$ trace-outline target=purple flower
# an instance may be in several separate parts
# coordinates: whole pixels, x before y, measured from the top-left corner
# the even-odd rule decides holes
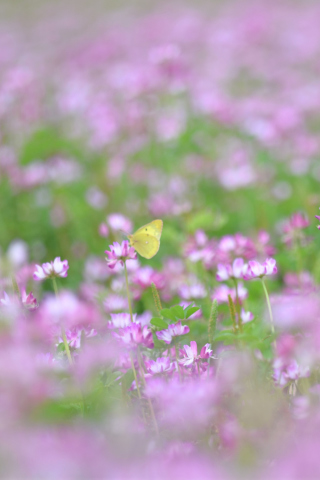
[[[139,345],[142,345],[148,348],[153,348],[154,346],[151,330],[146,326],[142,327],[139,323],[131,323],[130,325],[122,329],[120,329],[118,333],[113,333],[113,336],[119,340],[129,348],[135,348]]]
[[[200,355],[198,355],[197,348],[197,344],[195,341],[191,341],[190,346],[186,345],[184,345],[184,350],[180,350],[180,351],[184,357],[183,359],[179,360],[179,363],[185,366],[189,366],[198,361],[202,359],[213,357],[212,356],[211,344],[206,344],[201,350]]]
[[[43,263],[42,266],[36,265],[35,264],[36,270],[33,275],[34,280],[41,281],[48,278],[61,277],[66,278],[68,274],[67,273],[69,266],[67,260],[61,261],[60,257],[56,257],[54,261],[49,263]]]
[[[250,280],[256,278],[261,278],[266,275],[272,275],[277,273],[276,260],[272,259],[273,258],[269,258],[262,264],[256,261],[249,261],[248,265],[245,266],[243,272],[243,278],[246,280]]]
[[[320,216],[318,215],[316,215],[315,217],[319,222],[320,220]],[[317,227],[320,231],[320,225],[319,225]]]
[[[111,321],[108,321],[108,327],[111,328],[124,328],[130,326],[131,322],[130,314],[126,313],[114,313],[116,314],[111,313],[110,315],[111,317]],[[133,322],[135,322],[136,318],[136,314],[134,314],[133,317]]]
[[[110,214],[107,218],[107,221],[109,225],[112,230],[117,231],[121,230],[125,232],[126,233],[130,233],[132,230],[132,222],[128,218],[123,215],[119,213],[112,213],[114,214]]]
[[[175,370],[175,364],[170,362],[170,358],[168,357],[158,357],[155,362],[151,359],[145,360],[145,365],[148,372],[148,373],[153,375],[163,373],[169,373]]]
[[[230,278],[234,279],[238,279],[243,277],[242,276],[244,265],[244,260],[241,258],[236,258],[233,263],[234,264],[230,265],[218,264],[218,268],[216,276],[217,281],[225,281],[230,279]]]
[[[109,245],[110,251],[105,251],[107,256],[106,260],[109,268],[113,269],[119,261],[123,267],[124,261],[131,259],[136,259],[137,255],[133,247],[129,247],[129,242],[127,240],[122,241],[121,246],[118,242],[114,242],[113,245]]]
[[[163,330],[156,332],[156,335],[159,340],[163,340],[165,343],[170,344],[172,340],[172,338],[178,336],[183,335],[189,333],[190,329],[187,325],[182,326],[181,321],[180,321],[175,324],[168,325],[168,329]]]
[[[25,289],[21,289],[21,299],[23,306],[29,310],[33,310],[37,308],[38,308],[39,305],[38,305],[37,301],[32,292],[30,292],[27,296]]]
[[[254,316],[251,312],[247,311],[247,312],[242,308],[241,310],[241,314],[240,314],[242,322],[245,323],[247,323],[253,320],[254,318]]]

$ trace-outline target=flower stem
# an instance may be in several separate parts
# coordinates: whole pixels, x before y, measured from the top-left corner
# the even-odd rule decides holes
[[[235,305],[237,313],[238,319],[238,324],[240,332],[242,332],[242,324],[241,313],[239,296],[238,291],[238,283],[236,278],[234,278],[235,287],[236,295],[236,301]]]
[[[272,334],[275,334],[274,324],[273,320],[273,316],[271,306],[269,295],[263,278],[261,278],[261,280],[265,295],[268,308],[270,321]]]
[[[65,331],[64,327],[61,323],[61,332],[63,341],[65,348],[66,354],[69,361],[70,365],[73,365],[73,361],[70,350]],[[54,291],[57,299],[59,299],[59,294],[56,279],[54,276],[52,279]]]
[[[151,398],[148,397],[148,403],[150,411],[154,426],[156,434],[159,435],[159,429],[154,410]],[[144,371],[142,363],[142,360],[139,348],[138,346],[137,353],[138,360],[140,371],[141,376],[144,386],[145,387],[146,387],[146,383],[144,375]]]
[[[128,301],[128,305],[129,309],[130,317],[131,322],[133,322],[133,318],[131,302],[130,295],[128,279],[127,267],[126,266],[126,262],[124,259],[124,269],[125,273],[126,287]]]

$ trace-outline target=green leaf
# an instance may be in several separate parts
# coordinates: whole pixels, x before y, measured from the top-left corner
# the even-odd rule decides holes
[[[167,329],[168,327],[168,325],[166,321],[161,318],[157,317],[155,317],[150,320],[151,325],[152,325],[160,329],[160,330]]]
[[[167,309],[162,309],[161,312],[162,316],[169,319],[174,322],[176,322],[176,317],[174,313],[173,311],[172,313],[172,309],[169,309],[165,308]]]
[[[192,315],[200,309],[200,307],[195,307],[197,306],[193,307],[192,306],[190,307],[189,307],[184,311],[185,319],[189,318]]]
[[[174,306],[170,309],[178,320],[184,319],[184,310],[182,306],[178,305],[176,306]]]
[[[237,336],[237,335],[232,332],[224,331],[219,333],[213,337],[213,342],[222,342],[227,344],[232,343],[236,340]]]

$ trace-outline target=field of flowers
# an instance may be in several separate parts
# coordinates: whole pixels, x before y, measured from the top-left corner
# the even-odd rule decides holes
[[[0,479],[15,480],[315,480],[320,478],[320,250],[320,57],[320,2],[244,1],[232,2],[148,6],[113,10],[79,2],[79,8],[57,7],[54,2],[38,5],[35,11],[20,11],[0,16]],[[146,224],[147,233],[136,231]]]

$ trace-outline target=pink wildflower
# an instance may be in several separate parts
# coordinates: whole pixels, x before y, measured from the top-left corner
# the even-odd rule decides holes
[[[187,325],[182,326],[181,321],[180,321],[175,324],[168,325],[168,329],[163,330],[156,332],[156,335],[159,340],[163,340],[165,343],[170,344],[173,338],[174,337],[182,335],[189,333],[190,329]]]
[[[34,296],[32,292],[30,292],[27,296],[25,289],[21,289],[21,299],[23,306],[29,310],[33,310],[39,307],[38,306],[37,300]]]
[[[185,366],[189,366],[198,361],[202,359],[213,357],[212,356],[211,344],[206,344],[201,350],[200,355],[198,355],[197,348],[197,344],[195,341],[191,341],[189,347],[188,345],[184,345],[184,350],[180,350],[184,357],[183,359],[179,360],[179,363]]]
[[[113,333],[113,336],[119,340],[125,345],[130,348],[135,348],[139,345],[142,345],[148,348],[153,348],[154,346],[151,330],[147,326],[141,327],[141,325],[137,323],[131,323],[130,325],[124,328],[119,330],[118,333]]]
[[[151,359],[145,360],[145,365],[147,370],[149,374],[156,375],[154,374],[168,373],[172,372],[175,368],[175,364],[170,362],[170,358],[168,357],[158,357],[155,362]]]
[[[242,308],[241,310],[241,314],[240,314],[242,322],[245,323],[247,323],[253,320],[254,318],[254,316],[251,312],[247,311],[247,312]]]
[[[256,278],[261,278],[267,275],[267,276],[272,275],[277,273],[276,260],[269,257],[262,265],[257,261],[249,261],[248,265],[245,266],[243,272],[243,278],[246,280],[250,280]]]
[[[108,258],[106,258],[108,266],[112,269],[116,266],[118,262],[123,266],[124,262],[129,259],[136,259],[137,255],[133,247],[129,247],[129,243],[126,239],[121,245],[117,242],[114,242],[113,245],[109,245],[111,251],[105,251]]]
[[[108,224],[112,230],[117,231],[121,230],[125,232],[126,233],[131,233],[132,229],[132,222],[128,218],[123,215],[119,213],[113,213],[108,216],[107,219]]]
[[[233,262],[233,264],[231,265],[218,264],[218,268],[216,276],[217,281],[225,281],[231,279],[237,279],[242,278],[242,274],[244,266],[244,260],[241,258],[236,258]]]
[[[67,273],[69,266],[67,260],[61,261],[60,257],[56,257],[54,261],[49,263],[43,263],[42,266],[36,265],[36,270],[33,275],[34,280],[41,281],[48,278],[61,277],[66,278],[68,274]]]

